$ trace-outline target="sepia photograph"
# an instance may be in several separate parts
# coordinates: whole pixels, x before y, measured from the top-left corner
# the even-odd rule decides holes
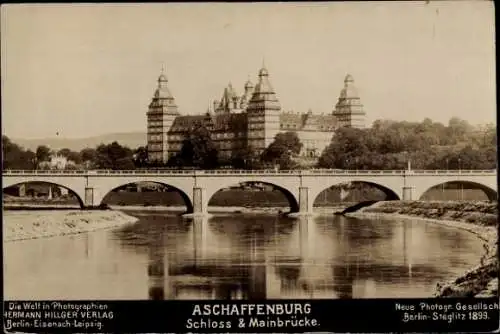
[[[391,298],[498,297],[497,143],[494,4],[488,1],[407,1],[401,2],[197,3],[111,4],[14,4],[1,6],[1,30],[3,291],[5,300],[184,301],[374,299]]]

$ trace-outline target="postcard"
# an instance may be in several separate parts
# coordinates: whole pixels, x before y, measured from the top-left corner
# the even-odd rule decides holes
[[[423,1],[417,2],[177,3],[133,4],[3,4],[1,12],[3,242],[4,328],[10,332],[319,332],[492,331],[498,329],[498,227],[497,144],[494,7],[491,1]]]

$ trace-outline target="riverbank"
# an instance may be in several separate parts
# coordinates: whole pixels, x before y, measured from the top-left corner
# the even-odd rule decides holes
[[[458,228],[474,234],[483,241],[484,252],[477,266],[469,270],[455,279],[437,286],[435,297],[485,297],[498,295],[498,276],[499,272],[498,249],[498,210],[496,202],[477,201],[465,202],[423,202],[417,201],[411,202],[391,201],[389,202],[379,202],[371,206],[363,208],[357,212],[347,214],[348,216],[373,218],[380,217],[408,219],[418,219],[425,222],[438,224],[453,228]]]
[[[3,240],[6,242],[66,235],[75,234],[115,227],[136,222],[138,219],[130,216],[123,212],[107,210],[99,211],[95,210],[91,211],[76,211],[72,210],[64,211],[45,211],[41,212],[33,211],[26,212],[18,211],[3,211]]]

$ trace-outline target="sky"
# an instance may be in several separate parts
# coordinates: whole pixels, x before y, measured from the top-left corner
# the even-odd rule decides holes
[[[214,99],[219,99],[230,81],[240,95],[246,79],[256,83],[258,71],[264,63],[283,110],[297,112],[332,113],[347,73],[353,76],[370,123],[378,119],[421,121],[426,117],[445,123],[454,115],[474,123],[496,123],[494,3],[487,1],[410,2],[248,3],[105,4],[1,5],[2,133],[14,138],[83,137],[122,132],[146,131],[146,113],[163,66],[181,114],[203,114]]]

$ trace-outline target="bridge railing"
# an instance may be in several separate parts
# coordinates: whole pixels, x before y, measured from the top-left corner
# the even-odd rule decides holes
[[[497,170],[412,170],[411,172],[415,174],[495,174]]]
[[[13,176],[22,175],[101,175],[162,175],[228,175],[399,175],[403,174],[422,175],[456,175],[485,174],[489,175],[496,174],[496,170],[401,170],[349,170],[327,169],[291,170],[195,170],[175,170],[150,169],[146,170],[7,170],[3,171],[3,175],[9,175]]]

